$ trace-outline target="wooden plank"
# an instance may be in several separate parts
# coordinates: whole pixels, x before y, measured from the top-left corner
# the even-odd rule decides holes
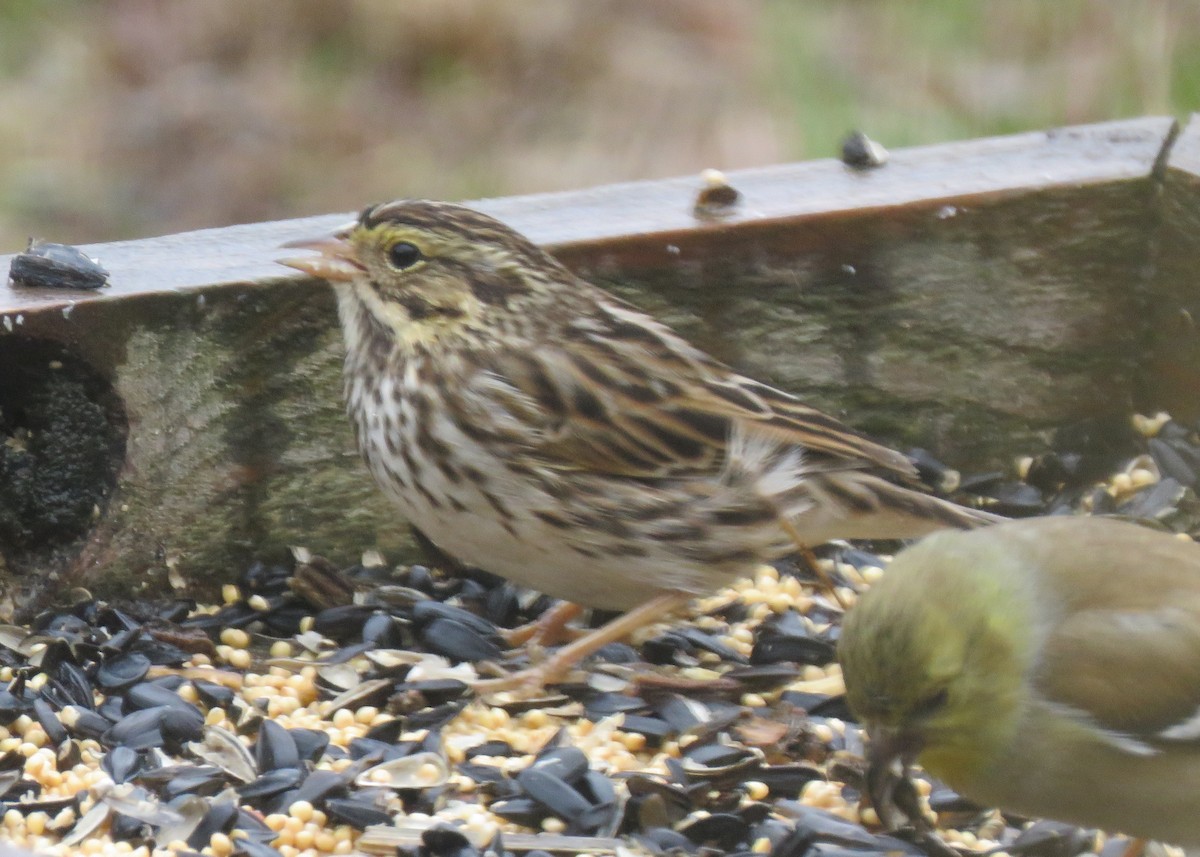
[[[1147,291],[1145,314],[1150,323],[1145,337],[1147,356],[1135,385],[1137,405],[1144,411],[1165,408],[1181,419],[1200,420],[1200,114],[1193,114],[1172,145],[1166,159],[1161,199],[1156,210],[1158,229],[1151,262],[1152,282]]]
[[[894,443],[920,443],[963,466],[991,466],[1039,442],[1044,429],[1083,417],[1127,412],[1140,356],[1159,183],[1154,169],[1174,124],[1155,118],[897,151],[883,168],[860,173],[832,160],[731,173],[743,201],[729,218],[698,221],[691,212],[700,179],[686,178],[476,203],[552,249],[572,268],[638,303],[723,359],[766,381],[772,381]],[[41,502],[0,483],[0,554],[28,587],[16,600],[29,604],[66,580],[108,590],[164,589],[171,566],[201,592],[237,574],[251,559],[276,556],[296,542],[344,561],[377,542],[395,560],[408,548],[406,532],[357,461],[339,399],[340,341],[329,291],[274,264],[284,240],[322,233],[349,219],[338,215],[227,228],[86,247],[113,275],[102,294],[55,293],[0,286],[0,366],[19,371],[0,372],[0,433],[15,438],[0,465],[25,464],[30,441],[53,436],[60,442],[33,464],[67,483],[85,471],[98,487],[34,539],[11,509]],[[95,425],[69,415],[29,430],[13,414],[41,408],[64,390],[89,402],[84,411],[110,426],[112,466],[77,457],[65,464],[53,456],[88,446],[101,456]]]
[[[732,216],[718,224],[699,222],[691,213],[699,182],[696,177],[609,185],[585,190],[476,201],[467,203],[505,221],[545,247],[567,251],[592,242],[724,232],[732,226],[846,212],[861,213],[873,208],[893,208],[957,198],[1032,192],[1145,178],[1173,124],[1170,118],[1148,118],[896,150],[884,169],[856,171],[832,159],[738,171],[729,177],[746,200]],[[6,281],[0,284],[0,315],[168,290],[187,290],[292,277],[275,266],[279,244],[294,237],[327,232],[353,217],[348,213],[228,227],[82,247],[110,271],[112,285],[102,293],[56,293],[15,289]],[[8,269],[12,255],[0,255],[0,270]],[[39,236],[64,241],[65,236]]]

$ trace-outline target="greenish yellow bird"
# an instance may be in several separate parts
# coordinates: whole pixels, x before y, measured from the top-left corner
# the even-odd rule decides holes
[[[839,648],[849,706],[870,731],[872,768],[916,761],[960,793],[981,804],[1189,847],[1200,845],[1200,546],[1135,524],[1104,518],[1053,517],[1009,522],[971,532],[937,532],[897,555],[884,577],[847,615]]]

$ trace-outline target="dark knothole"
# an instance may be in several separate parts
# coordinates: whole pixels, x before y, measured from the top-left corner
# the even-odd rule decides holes
[[[0,334],[0,555],[12,570],[20,570],[26,560],[48,556],[86,535],[111,495],[124,454],[127,428],[124,411],[110,384],[63,345],[50,341]]]

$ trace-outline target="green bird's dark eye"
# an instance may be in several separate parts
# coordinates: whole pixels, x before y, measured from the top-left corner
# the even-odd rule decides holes
[[[397,242],[388,251],[388,259],[390,264],[397,269],[402,270],[412,267],[423,258],[421,251],[417,246],[408,242]]]
[[[949,695],[947,689],[943,688],[918,701],[913,712],[919,716],[925,716],[932,715],[945,706],[948,701]]]

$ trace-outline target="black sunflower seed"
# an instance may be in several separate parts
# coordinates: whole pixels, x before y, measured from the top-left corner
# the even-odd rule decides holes
[[[140,769],[142,762],[142,758],[137,752],[126,746],[118,746],[107,752],[101,762],[101,766],[116,784],[128,782]]]
[[[293,728],[288,731],[295,743],[298,752],[301,759],[315,763],[320,760],[329,744],[331,738],[326,732],[303,728]]]
[[[520,772],[517,777],[517,781],[527,796],[536,801],[551,813],[569,822],[581,815],[591,807],[590,803],[564,780],[545,771],[530,767]]]
[[[73,724],[69,729],[72,733],[82,738],[91,738],[97,740],[114,724],[95,711],[81,710],[77,715]]]
[[[391,815],[384,809],[376,804],[372,799],[360,796],[348,798],[333,798],[325,801],[325,810],[335,819],[350,825],[357,829],[362,830],[371,825],[382,824],[390,824],[392,820]]]
[[[240,837],[233,840],[235,857],[282,857],[281,852],[264,842],[244,837]]]
[[[14,256],[10,266],[9,275],[14,285],[26,288],[42,288],[88,290],[95,290],[107,285],[109,274],[99,263],[72,245],[38,241],[31,239],[25,251]]]
[[[1040,820],[1022,830],[1015,840],[1007,845],[1005,850],[1012,854],[1027,857],[1070,857],[1093,849],[1096,838],[1095,832],[1083,829],[1071,824],[1049,820]]]
[[[286,768],[300,768],[300,755],[295,740],[287,730],[273,721],[267,720],[261,724],[255,748],[258,770],[265,772]]]
[[[238,807],[232,803],[212,803],[200,822],[186,841],[189,847],[200,849],[208,846],[213,835],[219,833],[229,833],[232,829],[238,813]]]
[[[136,711],[122,718],[101,736],[101,743],[110,747],[121,745],[126,746],[134,750],[141,750],[161,746],[164,740],[161,728],[163,716],[170,709],[166,706],[157,706]]]
[[[566,783],[574,785],[588,771],[588,761],[586,755],[576,747],[556,747],[544,751],[537,756],[529,768],[553,775]]]
[[[697,819],[681,827],[679,831],[696,845],[716,848],[726,852],[733,851],[744,845],[749,833],[749,826],[744,819],[729,813],[715,813]]]
[[[78,708],[94,709],[95,701],[91,683],[83,670],[73,662],[65,661],[59,664],[55,671],[53,682],[61,688],[68,703]]]
[[[344,794],[350,781],[344,775],[327,770],[314,770],[304,781],[298,791],[298,800],[305,800],[317,806],[321,806],[327,799]]]
[[[188,742],[200,740],[203,736],[204,722],[203,716],[198,711],[168,707],[161,720],[160,728],[164,737],[178,745]]]
[[[235,695],[232,690],[222,685],[202,680],[193,680],[192,683],[200,700],[207,706],[226,709],[233,703]]]
[[[490,633],[482,633],[474,627],[452,619],[440,617],[432,620],[419,629],[419,637],[423,645],[431,651],[444,656],[456,662],[466,661],[470,662],[499,659],[501,653],[501,647],[490,638]]]
[[[538,827],[548,814],[547,810],[540,802],[528,797],[515,797],[508,799],[493,802],[489,809],[496,815],[508,821],[530,827]]]
[[[68,732],[51,706],[43,699],[39,698],[33,702],[33,711],[35,716],[50,742],[55,745],[60,744],[68,738]]]
[[[422,854],[431,857],[479,857],[480,853],[462,833],[447,825],[438,825],[423,832],[421,836],[422,848]]]
[[[161,787],[160,797],[168,801],[184,795],[193,795],[210,796],[216,794],[228,785],[228,776],[216,766],[205,765],[201,766],[181,765],[166,769],[171,773]],[[145,773],[139,776],[139,782],[147,782],[149,775]]]
[[[282,768],[264,773],[254,781],[239,788],[238,792],[244,801],[253,804],[298,786],[304,780],[304,772],[296,768]]]

